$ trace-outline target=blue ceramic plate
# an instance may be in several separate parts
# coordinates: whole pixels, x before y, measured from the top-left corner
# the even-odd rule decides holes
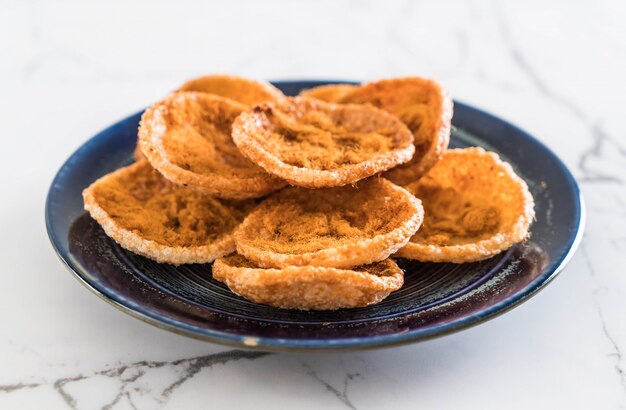
[[[219,343],[270,350],[326,350],[369,348],[413,342],[454,332],[493,318],[528,299],[552,280],[568,263],[583,234],[584,213],[580,192],[574,179],[562,162],[540,142],[511,124],[464,104],[455,102],[451,147],[480,146],[498,153],[526,180],[536,201],[536,220],[532,226],[532,239],[486,261],[463,265],[423,263],[399,259],[399,263],[406,271],[404,287],[376,306],[327,312],[306,312],[277,309],[251,303],[233,294],[223,284],[211,279],[211,265],[174,266],[156,263],[122,249],[105,235],[102,230],[83,210],[81,191],[97,178],[131,162],[141,112],[131,116],[102,131],[84,144],[62,166],[51,185],[46,204],[46,223],[51,242],[61,259],[81,282],[104,300],[130,314],[157,326],[188,336]],[[276,82],[287,95],[295,95],[302,89],[319,85],[325,82]]]

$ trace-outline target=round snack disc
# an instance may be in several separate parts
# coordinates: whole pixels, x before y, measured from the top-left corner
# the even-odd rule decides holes
[[[260,105],[240,115],[233,125],[233,140],[243,154],[271,174],[286,180],[293,185],[314,188],[341,186],[352,183],[410,160],[414,151],[413,136],[406,126],[393,116],[372,106],[354,105],[337,105],[306,97],[297,97]]]
[[[391,259],[347,270],[334,268],[307,266],[291,266],[280,269],[263,269],[236,253],[228,257],[217,259],[213,265],[213,277],[224,283],[235,293],[253,302],[283,308],[306,310],[333,310],[341,308],[362,307],[380,302],[392,292],[403,286],[403,272]]]
[[[285,97],[283,93],[271,84],[265,81],[255,80],[233,75],[208,75],[191,80],[185,83],[180,87],[179,91],[194,91],[207,93],[231,99],[242,104],[253,106],[261,103],[280,99]]]
[[[235,202],[220,200],[187,188],[177,186],[166,180],[144,160],[117,170],[100,178],[83,191],[84,207],[103,228],[107,235],[113,239],[124,248],[159,262],[178,264],[187,263],[208,263],[219,257],[233,252],[235,248],[232,233],[235,228],[254,205],[252,200]]]
[[[354,90],[357,86],[349,84],[329,84],[315,87],[310,89],[303,90],[299,95],[306,97],[315,98],[327,102],[335,103],[339,101],[344,97],[350,92]]]
[[[318,190],[311,190],[300,188],[288,188],[269,197],[250,213],[235,232],[237,252],[264,268],[306,265],[345,268],[367,264],[385,259],[407,243],[410,237],[418,230],[423,218],[423,211],[420,201],[404,189],[382,178],[375,177],[361,182],[354,186],[348,186]]]
[[[133,152],[133,160],[134,158],[135,162],[138,162],[142,160],[146,160],[146,158],[142,151],[141,152],[141,148],[139,144],[137,144]]]
[[[395,256],[425,261],[462,263],[482,260],[497,254],[529,236],[529,227],[534,217],[534,202],[526,184],[513,170],[509,164],[501,160],[497,154],[488,152],[481,148],[449,149],[444,156],[427,174],[417,181],[406,187],[422,200],[425,208],[425,216],[423,225],[406,246],[398,251]]]
[[[434,81],[417,77],[408,77],[382,80],[358,86],[344,96],[339,102],[357,104],[371,104],[396,116],[404,122],[414,134],[415,153],[411,161],[386,172],[385,176],[395,183],[403,185],[415,180],[428,171],[442,156],[448,146],[453,108],[453,103],[447,92],[441,85]]]
[[[154,105],[143,114],[139,129],[139,145],[143,153],[153,166],[169,180],[177,184],[187,186],[218,197],[236,199],[261,197],[284,186],[285,182],[273,177],[241,155],[231,138],[231,130],[233,121],[246,107],[232,100],[208,94],[193,92],[179,92],[172,95]]]

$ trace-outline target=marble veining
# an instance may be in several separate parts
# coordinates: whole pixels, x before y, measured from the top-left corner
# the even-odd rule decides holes
[[[554,90],[546,83],[528,60],[518,45],[510,30],[510,24],[499,2],[494,0],[493,4],[494,14],[498,20],[501,37],[506,44],[512,59],[521,70],[529,79],[538,92],[550,100],[566,109],[572,116],[576,120],[588,130],[588,135],[592,138],[591,146],[580,155],[577,165],[582,174],[579,178],[580,182],[601,181],[623,183],[622,176],[614,175],[603,170],[592,169],[594,160],[599,160],[602,151],[606,144],[613,144],[618,153],[623,156],[622,160],[626,162],[626,149],[605,132],[601,124],[597,119],[590,118],[581,107],[561,93]]]
[[[310,365],[306,363],[302,363],[302,367],[306,370],[306,374],[321,384],[325,387],[326,391],[331,393],[342,403],[347,407],[353,410],[356,410],[356,408],[350,400],[348,396],[348,388],[351,381],[355,378],[360,376],[360,373],[346,373],[343,383],[340,389],[330,384],[319,376],[315,371]]]
[[[112,409],[121,401],[126,401],[131,408],[137,409],[133,397],[149,395],[155,401],[154,405],[160,405],[166,403],[171,395],[181,386],[200,372],[216,365],[225,365],[233,361],[246,360],[254,360],[268,355],[270,353],[253,351],[231,350],[223,352],[190,358],[178,359],[171,361],[150,361],[144,360],[126,364],[112,365],[96,371],[66,376],[53,380],[30,383],[19,382],[14,384],[0,385],[0,393],[10,393],[17,390],[30,389],[51,385],[69,408],[77,410],[81,407],[72,393],[67,390],[69,386],[100,376],[112,379],[118,382],[118,388],[114,397],[101,408],[105,410]],[[142,378],[155,369],[161,369],[166,368],[177,374],[175,378],[159,389],[155,390],[142,386]]]
[[[602,307],[599,302],[600,291],[604,290],[601,285],[596,283],[597,288],[593,290],[593,298],[596,308],[598,317],[600,321],[602,331],[608,342],[609,346],[612,351],[607,355],[614,363],[614,368],[624,392],[626,393],[626,373],[624,370],[624,363],[621,349],[617,342],[608,329],[606,321],[604,317]],[[585,260],[587,269],[589,274],[595,281],[596,277],[596,273],[588,254],[588,251],[583,243],[581,246],[581,252]]]

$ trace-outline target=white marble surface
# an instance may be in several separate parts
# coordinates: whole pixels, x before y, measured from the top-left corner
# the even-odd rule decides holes
[[[170,2],[112,0],[104,2],[0,0],[0,122],[2,199],[0,206],[2,272],[0,307],[0,409],[45,409],[330,408],[373,409],[388,408],[626,409],[626,276],[624,272],[626,245],[626,136],[623,125],[626,110],[626,7],[624,1],[434,2],[288,1]],[[274,354],[242,353],[168,333],[124,315],[86,291],[61,265],[48,243],[43,220],[44,198],[53,175],[70,152],[101,128],[141,108],[193,75],[223,71],[267,79],[365,79],[414,74],[433,77],[445,83],[455,97],[493,112],[537,135],[569,165],[582,186],[588,205],[588,226],[582,247],[559,278],[535,298],[498,319],[448,337],[399,348],[344,354]]]

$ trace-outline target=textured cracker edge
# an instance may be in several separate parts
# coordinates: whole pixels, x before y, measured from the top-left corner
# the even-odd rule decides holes
[[[492,157],[495,163],[520,187],[524,201],[523,212],[510,230],[506,232],[499,232],[490,238],[482,240],[472,244],[448,246],[428,245],[423,245],[411,242],[397,252],[394,256],[426,262],[439,262],[462,263],[480,261],[494,256],[529,237],[529,228],[535,216],[534,207],[534,200],[525,181],[515,173],[511,165],[503,160],[495,153],[486,151],[479,147],[472,147],[458,150],[462,151],[475,151],[482,155],[488,155]]]
[[[122,168],[99,179],[83,191],[84,208],[101,226],[107,235],[124,248],[133,252],[161,263],[181,264],[190,263],[208,263],[235,250],[235,246],[232,232],[208,245],[192,247],[174,247],[165,245],[143,238],[137,234],[120,226],[109,215],[98,203],[92,193],[93,186],[98,182],[125,169]]]
[[[330,171],[310,169],[291,165],[284,162],[277,157],[252,138],[247,137],[250,131],[248,126],[253,118],[253,114],[249,112],[244,112],[233,122],[232,133],[233,140],[243,155],[269,173],[287,181],[292,185],[315,189],[330,187],[343,186],[374,175],[409,161],[413,156],[416,149],[412,141],[409,146],[378,155],[369,160],[356,164],[345,166],[337,170]],[[387,116],[392,116],[388,112],[369,106],[353,104],[341,104],[342,107],[366,107],[371,110],[383,113]],[[323,105],[337,105],[330,103],[320,101]],[[310,99],[310,97],[296,97]]]
[[[145,111],[142,115],[138,131],[138,145],[141,151],[155,169],[159,171],[165,178],[175,184],[192,188],[207,194],[226,199],[246,199],[262,197],[285,186],[285,182],[270,175],[264,176],[247,178],[225,177],[216,173],[202,175],[182,168],[174,164],[167,159],[167,154],[163,148],[162,141],[167,131],[165,126],[160,118],[167,107],[163,105],[165,100],[161,100]],[[190,96],[209,95],[205,93],[187,91],[170,94],[167,98],[172,98],[183,93]],[[224,100],[234,105],[240,106],[245,113],[245,105],[223,97],[211,96],[210,98]]]
[[[378,263],[386,262],[393,264],[389,267],[396,271],[393,276],[382,277],[366,272],[359,272],[348,269],[310,266],[291,266],[284,268],[246,268],[234,267],[223,262],[223,258],[218,258],[213,265],[213,277],[217,280],[226,284],[235,294],[248,299],[250,295],[245,289],[263,290],[263,277],[268,274],[273,276],[279,274],[287,279],[295,278],[295,283],[301,286],[300,278],[306,275],[309,283],[318,282],[310,279],[317,277],[319,272],[335,273],[338,275],[354,277],[358,280],[362,295],[359,301],[333,300],[334,304],[329,304],[323,308],[313,307],[304,303],[284,305],[274,304],[269,305],[281,308],[293,308],[303,310],[335,310],[341,308],[363,307],[378,303],[385,299],[391,293],[401,288],[404,282],[404,274],[402,270],[391,258]],[[250,298],[253,302],[258,303],[258,299]],[[353,283],[347,277],[341,279]],[[357,303],[364,299],[365,303]]]
[[[271,251],[261,251],[252,246],[243,245],[237,241],[238,233],[244,230],[250,217],[254,217],[254,210],[249,214],[234,232],[234,236],[238,253],[265,268],[279,268],[294,265],[300,266],[311,265],[323,267],[346,268],[377,262],[385,259],[406,245],[410,239],[418,230],[424,220],[424,211],[420,200],[405,189],[392,183],[386,179],[380,178],[384,183],[388,184],[390,188],[405,196],[412,206],[414,211],[411,217],[405,221],[398,227],[386,234],[379,234],[371,238],[360,240],[333,248],[293,255],[279,253]]]

